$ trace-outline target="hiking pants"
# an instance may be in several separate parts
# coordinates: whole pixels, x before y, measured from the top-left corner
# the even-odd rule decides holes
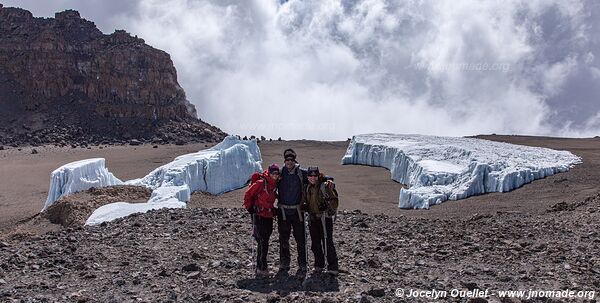
[[[309,222],[309,228],[311,240],[311,249],[314,255],[315,261],[314,266],[320,268],[324,268],[325,264],[325,260],[323,248],[326,244],[327,252],[327,256],[328,270],[339,270],[337,253],[336,252],[332,235],[333,231],[333,222],[332,218],[325,218],[325,222],[327,235],[327,244],[324,240],[324,236],[323,225],[320,217],[311,216]]]
[[[268,268],[267,259],[269,239],[272,233],[273,227],[273,218],[265,218],[255,214],[255,236],[257,243],[257,269],[262,270],[267,270]]]
[[[291,257],[290,256],[290,250],[289,239],[292,232],[297,245],[297,259],[299,268],[304,268],[307,266],[306,253],[306,239],[304,223],[300,218],[298,214],[286,215],[286,220],[283,219],[281,212],[286,210],[281,209],[278,213],[279,250],[280,252],[280,268],[289,269]]]

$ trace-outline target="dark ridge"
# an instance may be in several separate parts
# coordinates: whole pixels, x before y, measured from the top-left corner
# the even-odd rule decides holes
[[[0,6],[0,145],[32,145],[45,144],[72,145],[128,142],[132,139],[156,143],[201,142],[221,140],[225,135],[221,130],[198,119],[195,107],[187,100],[184,91],[177,82],[177,74],[169,54],[145,44],[144,40],[119,29],[108,35],[103,34],[93,22],[83,19],[77,11],[71,10],[56,13],[54,18],[36,18],[29,11],[18,8]]]

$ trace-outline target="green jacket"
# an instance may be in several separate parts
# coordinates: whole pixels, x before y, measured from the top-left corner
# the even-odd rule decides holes
[[[318,215],[324,212],[318,209],[321,203],[328,202],[330,211],[336,211],[339,205],[339,200],[338,196],[337,191],[333,190],[329,188],[324,184],[324,180],[320,179],[315,185],[307,184],[304,189],[303,196],[303,203],[305,206],[307,211],[312,215]]]

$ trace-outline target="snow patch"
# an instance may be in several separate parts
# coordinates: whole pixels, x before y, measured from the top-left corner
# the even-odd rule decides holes
[[[432,136],[385,134],[366,134],[353,136],[341,164],[356,164],[385,167],[389,169],[393,180],[409,186],[409,189],[400,189],[399,208],[426,208],[450,200],[456,200],[475,195],[492,192],[508,192],[538,179],[569,170],[572,166],[581,162],[580,158],[567,151],[559,151],[546,148],[524,146],[472,138],[440,137]]]
[[[152,210],[164,208],[186,208],[186,203],[176,200],[170,200],[168,201],[164,201],[160,203],[138,203],[116,202],[102,206],[95,210],[91,216],[86,221],[85,225],[96,225],[105,222],[128,216],[135,213],[144,213]]]
[[[100,187],[124,184],[123,183],[105,168],[105,158],[93,158],[69,163],[60,167],[52,172],[48,196],[42,211],[45,210],[57,200],[66,195],[79,191],[85,190],[94,187]]]

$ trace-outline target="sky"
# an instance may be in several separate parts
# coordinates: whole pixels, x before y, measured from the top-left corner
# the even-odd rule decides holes
[[[600,134],[600,2],[571,0],[494,0],[428,1],[410,0],[133,0],[129,1],[97,0],[64,0],[50,1],[28,0],[0,1],[6,6],[22,7],[41,17],[53,16],[55,12],[70,9],[78,10],[82,17],[94,22],[105,34],[121,28],[142,38],[150,45],[169,53],[178,72],[178,79],[188,98],[196,107],[200,118],[232,134],[264,136],[268,138],[338,140],[364,133],[381,132],[459,136],[491,133],[577,137],[592,137]]]

